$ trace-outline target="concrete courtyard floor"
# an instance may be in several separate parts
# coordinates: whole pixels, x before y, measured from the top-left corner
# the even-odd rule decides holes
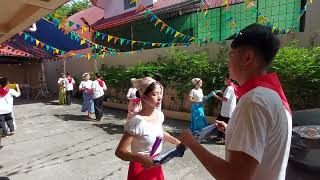
[[[101,180],[105,179],[116,180],[126,180],[128,163],[120,160],[114,154],[115,149],[122,135],[126,116],[126,112],[104,108],[105,117],[102,123],[99,123],[87,120],[85,114],[80,112],[80,104],[75,104],[68,106],[59,106],[56,100],[48,103],[21,103],[15,106],[15,114],[17,125],[16,135],[2,139],[3,149],[0,150],[0,179],[21,180],[95,180]],[[174,159],[163,166],[166,180],[206,180],[213,179],[210,175],[194,156],[188,150],[184,157]],[[176,136],[178,135],[180,130],[188,127],[188,122],[165,119],[164,129]],[[288,169],[288,174],[287,179],[299,180],[306,179],[317,179],[316,176],[309,173],[303,173],[298,169],[290,165]],[[210,151],[219,156],[224,158],[224,146],[210,143],[202,144]],[[167,150],[174,146],[169,144],[165,144],[163,151]]]

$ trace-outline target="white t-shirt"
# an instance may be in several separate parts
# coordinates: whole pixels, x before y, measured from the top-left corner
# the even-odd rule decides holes
[[[189,96],[193,97],[193,100],[196,102],[202,102],[203,100],[203,96],[204,98],[203,92],[201,88],[197,89],[192,89],[190,92]]]
[[[136,88],[129,88],[129,89],[126,96],[128,99],[131,98],[129,99],[136,98],[136,94],[137,90]]]
[[[223,96],[229,100],[226,102],[222,101],[221,112],[220,111],[221,116],[225,117],[229,117],[230,118],[236,106],[236,97],[234,89],[232,86],[228,86],[225,90]]]
[[[59,78],[58,83],[60,86],[63,82],[64,87],[65,86],[65,82],[64,78]]]
[[[69,81],[67,78],[64,78],[65,87],[66,91],[72,91],[73,90],[73,86],[75,82],[73,78],[72,79],[70,84]]]
[[[94,80],[92,84],[93,94],[93,98],[96,99],[104,95],[104,90],[108,89],[107,88],[105,82],[104,83],[103,87],[100,86],[98,81],[96,79],[95,82]]]
[[[79,84],[79,89],[83,88],[90,89],[92,88],[92,85],[93,81],[89,80],[87,81],[81,81],[80,86]]]
[[[245,153],[257,160],[259,163],[254,180],[285,180],[286,169],[288,161],[292,131],[292,118],[290,114],[283,105],[279,95],[274,91],[270,89],[262,87],[256,87],[241,97],[236,108],[233,113],[226,129],[226,159],[229,160],[229,151],[240,151]]]
[[[145,120],[143,116],[137,115],[136,115],[131,119],[126,122],[124,130],[128,133],[134,135],[131,145],[131,152],[136,153],[138,153],[148,155],[150,154],[152,147],[157,137],[163,137],[163,129],[162,125],[164,121],[164,116],[162,112],[157,110],[155,110],[157,114],[158,118],[156,123],[152,122],[152,124],[146,120]],[[159,154],[161,152],[162,148],[162,141],[155,153],[155,154]]]
[[[2,97],[1,95],[0,98],[0,114],[7,114],[12,112],[13,108],[13,97],[19,97],[21,94],[17,92],[17,91],[13,89],[9,89],[9,91],[6,95]]]

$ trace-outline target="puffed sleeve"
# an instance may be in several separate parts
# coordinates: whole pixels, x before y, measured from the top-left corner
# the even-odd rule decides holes
[[[142,135],[142,133],[143,129],[141,124],[142,120],[139,116],[134,116],[133,118],[127,121],[124,127],[124,131],[132,135]]]

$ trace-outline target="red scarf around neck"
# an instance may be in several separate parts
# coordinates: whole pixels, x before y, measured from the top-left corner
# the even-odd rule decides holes
[[[98,82],[101,88],[102,87],[104,86],[104,81],[100,79],[97,79]]]
[[[236,93],[239,98],[240,98],[245,94],[251,90],[255,88],[260,86],[263,87],[268,88],[277,92],[277,93],[280,97],[285,108],[291,113],[290,107],[282,88],[280,82],[276,73],[271,73],[269,74],[263,75],[252,79],[248,81],[244,84],[242,86],[238,87]]]
[[[9,88],[7,87],[3,87],[5,88],[0,88],[0,96],[3,97],[8,94],[9,90]]]
[[[69,84],[73,83],[72,82],[72,77],[70,76],[67,77]]]

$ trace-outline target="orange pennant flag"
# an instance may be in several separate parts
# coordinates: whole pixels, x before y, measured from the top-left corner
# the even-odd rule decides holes
[[[120,39],[118,37],[114,37],[114,44],[116,44],[116,42]]]
[[[44,43],[40,42],[40,47],[42,48],[46,45]]]
[[[140,4],[140,6],[136,9],[136,13],[144,11],[146,8],[144,5],[145,4]]]
[[[164,29],[165,28],[168,26],[167,24],[163,23],[160,30],[161,33]]]

